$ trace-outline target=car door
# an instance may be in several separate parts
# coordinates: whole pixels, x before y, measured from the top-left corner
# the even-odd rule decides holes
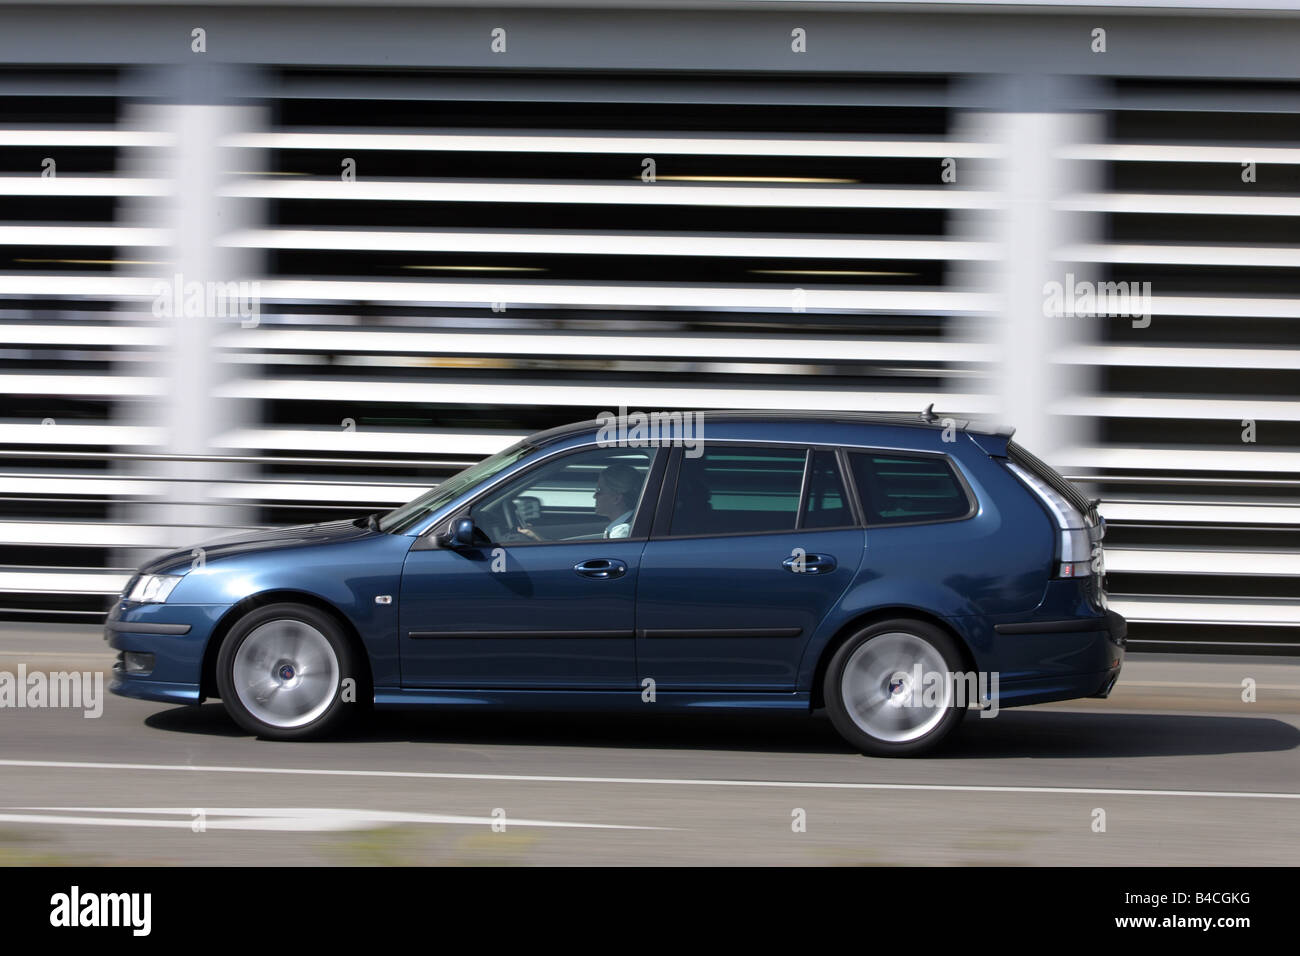
[[[467,548],[439,547],[432,536],[424,538],[408,553],[401,585],[401,665],[403,686],[502,688],[625,689],[635,687],[634,603],[642,553],[664,462],[655,468],[658,450],[589,447],[556,454],[475,500],[453,518],[471,517],[481,538]],[[619,495],[611,502],[606,485],[620,484]]]
[[[845,493],[839,453],[831,449],[710,442],[696,458],[674,449],[652,536],[642,557],[637,600],[638,677],[653,679],[660,690],[716,689],[794,691],[801,655],[812,634],[850,584],[863,557],[865,538],[854,510],[857,504]]]

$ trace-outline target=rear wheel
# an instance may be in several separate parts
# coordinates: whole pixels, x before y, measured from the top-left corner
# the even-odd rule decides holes
[[[880,756],[915,755],[935,749],[955,732],[965,713],[967,701],[958,701],[955,675],[962,669],[962,659],[951,636],[934,625],[912,619],[894,619],[873,624],[852,636],[837,650],[828,667],[823,688],[828,713],[839,734],[865,754]]]
[[[344,699],[345,679],[353,678],[352,689],[356,688],[352,649],[342,629],[332,617],[311,606],[286,603],[257,608],[236,622],[219,650],[216,669],[218,686],[226,711],[244,730],[269,739],[290,740],[320,737],[335,731],[347,720],[356,703]]]

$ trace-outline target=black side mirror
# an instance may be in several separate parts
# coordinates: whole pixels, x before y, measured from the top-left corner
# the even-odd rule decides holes
[[[438,544],[443,547],[454,549],[470,548],[475,546],[475,537],[479,534],[472,519],[467,517],[453,520],[447,532],[438,536]]]

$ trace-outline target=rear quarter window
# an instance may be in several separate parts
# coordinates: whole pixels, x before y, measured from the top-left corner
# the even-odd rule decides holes
[[[961,519],[971,512],[971,504],[963,485],[944,458],[889,452],[850,453],[851,468],[868,524],[894,524]]]

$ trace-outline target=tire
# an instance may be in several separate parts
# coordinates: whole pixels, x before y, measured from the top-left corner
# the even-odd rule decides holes
[[[967,701],[957,706],[959,698],[953,674],[963,671],[962,658],[952,637],[938,627],[921,621],[901,618],[875,623],[853,635],[834,653],[825,675],[823,689],[827,712],[834,726],[845,740],[865,754],[875,756],[910,756],[932,751],[949,739],[964,718]],[[922,687],[916,687],[916,665],[920,665]],[[942,678],[926,678],[931,673],[943,674]]]
[[[354,690],[359,688],[351,645],[339,624],[330,615],[307,605],[284,603],[257,608],[236,621],[219,650],[216,665],[217,684],[226,711],[241,728],[259,737],[276,740],[300,740],[324,737],[340,729],[358,705],[343,698],[343,679],[352,678]]]

